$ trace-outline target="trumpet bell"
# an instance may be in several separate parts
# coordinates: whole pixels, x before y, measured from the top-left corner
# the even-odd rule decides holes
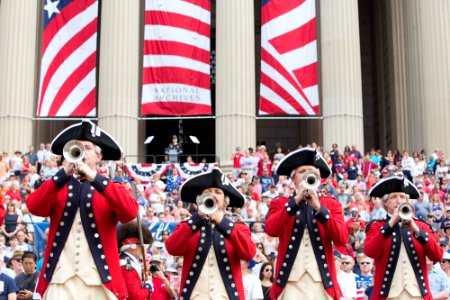
[[[218,208],[217,202],[214,196],[210,193],[204,193],[197,197],[197,201],[198,209],[203,213],[207,215],[210,215],[216,212]]]
[[[76,163],[82,161],[84,157],[84,147],[82,143],[76,140],[71,140],[64,145],[63,151],[63,155],[66,160],[70,163]]]
[[[303,174],[302,181],[302,186],[309,190],[317,190],[320,184],[320,178],[317,173],[318,172],[312,170],[308,170]]]
[[[412,219],[413,215],[413,207],[408,203],[403,203],[399,205],[398,209],[399,217],[403,220],[408,220]]]

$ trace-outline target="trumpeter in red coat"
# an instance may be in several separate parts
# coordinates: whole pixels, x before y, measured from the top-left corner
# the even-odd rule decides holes
[[[398,176],[393,176],[382,180],[371,189],[370,196],[383,198],[383,202],[388,214],[387,218],[368,224],[366,231],[366,238],[364,251],[367,256],[374,258],[376,266],[374,280],[374,287],[371,299],[386,299],[390,297],[408,297],[408,299],[433,299],[429,287],[426,263],[426,257],[435,262],[442,259],[443,251],[436,242],[430,226],[425,222],[412,218],[400,219],[398,208],[401,203],[409,203],[408,197],[415,199],[419,197],[419,192],[416,188],[408,179]]]
[[[39,216],[50,217],[51,221],[47,244],[44,256],[44,261],[37,287],[37,291],[42,297],[47,290],[46,299],[58,298],[48,288],[56,272],[58,276],[58,284],[53,286],[61,291],[70,293],[69,289],[64,288],[64,284],[71,285],[74,278],[83,281],[86,288],[77,291],[77,295],[66,295],[75,298],[88,296],[91,287],[105,291],[107,297],[123,299],[127,296],[127,291],[121,272],[117,252],[116,227],[119,221],[125,223],[135,218],[138,211],[138,204],[130,195],[121,184],[113,182],[107,178],[96,173],[96,164],[103,158],[109,160],[118,160],[121,156],[121,148],[108,134],[89,121],[83,121],[65,129],[52,141],[52,152],[59,155],[63,154],[63,147],[69,140],[76,140],[80,142],[84,157],[82,161],[67,164],[50,179],[44,182],[41,187],[29,196],[26,204],[31,213]],[[85,253],[80,253],[77,247],[86,247],[89,252],[88,258]],[[93,286],[85,284],[92,279],[100,283]],[[94,263],[86,268],[82,265],[88,260]],[[61,257],[65,258],[65,263],[59,263]],[[90,279],[85,278],[79,274],[87,274]],[[63,274],[67,268],[70,274]],[[77,214],[79,218],[75,221]]]
[[[223,299],[245,299],[240,264],[240,260],[250,260],[256,255],[256,247],[251,238],[251,234],[248,226],[242,223],[236,223],[222,216],[227,204],[232,207],[242,207],[244,203],[244,197],[238,190],[233,187],[223,173],[218,169],[213,169],[212,171],[192,177],[183,184],[180,189],[181,199],[188,202],[197,202],[201,208],[190,220],[179,223],[174,232],[165,243],[166,248],[171,255],[184,257],[180,294],[180,299],[189,299],[195,294],[202,299],[206,298]],[[196,198],[200,195],[210,197],[216,201],[217,212],[207,215],[202,208],[202,197]],[[207,278],[206,282],[198,280],[202,278]],[[210,273],[205,273],[207,268]]]
[[[272,236],[279,237],[280,242],[278,250],[278,256],[276,270],[275,282],[271,290],[271,298],[276,299],[281,298],[283,293],[290,290],[291,288],[285,290],[288,280],[293,285],[303,285],[302,276],[297,283],[290,280],[290,275],[294,265],[299,263],[298,257],[305,254],[300,252],[302,242],[304,247],[312,247],[313,253],[312,259],[316,261],[317,267],[313,266],[314,270],[318,268],[323,288],[322,297],[326,293],[332,299],[341,299],[342,293],[337,281],[332,244],[343,246],[348,241],[348,236],[344,221],[342,206],[337,200],[331,197],[318,197],[317,192],[306,187],[313,188],[304,184],[304,176],[309,173],[318,185],[320,181],[318,170],[322,178],[328,177],[331,171],[322,157],[313,148],[304,148],[293,152],[285,157],[279,164],[276,171],[278,175],[290,175],[297,192],[288,198],[281,197],[275,199],[271,202],[266,224],[266,232]],[[299,298],[312,296],[313,289],[308,291],[306,286],[301,295],[296,292]],[[311,245],[304,243],[305,238],[309,239]],[[304,237],[307,228],[309,236]],[[311,270],[305,267],[306,272]]]

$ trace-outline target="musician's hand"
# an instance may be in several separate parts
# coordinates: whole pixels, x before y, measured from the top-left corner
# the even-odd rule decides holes
[[[301,182],[297,185],[297,193],[294,199],[298,205],[301,201],[306,201],[308,205],[312,207],[315,211],[319,211],[321,206],[317,193],[315,190],[311,190],[304,188]]]
[[[94,180],[97,173],[93,170],[86,164],[83,162],[81,161],[77,163],[78,172],[76,173],[80,174],[80,178],[78,179],[82,179],[83,178],[90,182],[91,182]]]
[[[401,222],[401,220],[399,216],[398,208],[396,208],[393,213],[391,219],[390,218],[389,223],[390,227],[393,227],[400,222]]]
[[[71,176],[74,174],[75,170],[75,165],[72,163],[70,163],[66,162],[64,168],[64,172],[65,170],[66,175]]]

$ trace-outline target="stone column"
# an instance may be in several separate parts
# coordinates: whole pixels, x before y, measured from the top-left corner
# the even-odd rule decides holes
[[[216,152],[222,168],[228,168],[232,165],[231,156],[236,146],[246,147],[255,146],[256,139],[255,78],[255,55],[254,0],[227,0],[216,2],[216,92]]]
[[[100,56],[98,103],[98,125],[112,135],[122,147],[125,155],[137,155],[139,150],[138,143],[138,127],[140,84],[141,57],[142,23],[141,11],[143,7],[140,0],[117,1],[105,0],[101,4]],[[131,157],[126,161],[132,161]]]
[[[406,74],[405,47],[405,29],[403,5],[402,1],[392,0],[386,1],[387,13],[387,27],[391,29],[388,34],[389,52],[389,77],[385,80],[389,80],[390,86],[391,103],[390,116],[392,128],[388,128],[385,130],[392,130],[392,144],[394,148],[402,149],[406,149],[408,145],[409,135],[409,129],[408,122],[409,116],[407,108],[407,102],[408,100],[406,86]],[[383,116],[378,119],[383,122]]]
[[[37,74],[36,69],[36,54],[37,48],[36,39],[38,27],[37,19],[38,1],[18,0],[2,0],[0,7],[0,137],[0,151],[5,150],[11,152],[15,150],[28,150],[28,146],[33,144],[33,119],[35,112]]]
[[[345,145],[355,144],[360,151],[364,151],[362,95],[361,63],[358,12],[358,0],[320,0],[320,36],[321,82],[322,102],[321,106],[323,118],[323,140],[325,149],[329,149],[333,143],[337,143],[342,151]]]
[[[421,146],[413,149],[426,148],[430,154],[437,149],[442,150],[448,159],[450,152],[450,140],[448,137],[448,131],[450,127],[450,57],[450,2],[447,0],[435,0],[433,1],[417,1],[420,5],[419,10],[421,14],[420,27],[421,34],[422,56],[421,55],[423,75],[420,81],[423,85],[421,98],[423,110],[424,139],[420,141],[415,141],[415,143]],[[414,132],[417,124],[411,124],[413,130]]]

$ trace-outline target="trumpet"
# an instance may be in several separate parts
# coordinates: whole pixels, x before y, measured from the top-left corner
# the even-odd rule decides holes
[[[398,206],[398,212],[399,216],[402,221],[407,221],[413,218],[413,208],[411,204],[407,203],[403,203]]]
[[[316,171],[310,170],[309,170],[305,172],[302,177],[302,185],[308,190],[317,190],[320,184],[320,179]]]
[[[197,197],[196,201],[200,211],[205,214],[207,215],[211,215],[217,211],[218,207],[217,201],[213,195],[214,194],[208,193],[204,193]]]
[[[63,150],[63,156],[66,160],[66,161],[70,163],[75,164],[75,168],[77,163],[83,160],[84,156],[84,145],[80,142],[76,140],[70,140],[64,145]]]

